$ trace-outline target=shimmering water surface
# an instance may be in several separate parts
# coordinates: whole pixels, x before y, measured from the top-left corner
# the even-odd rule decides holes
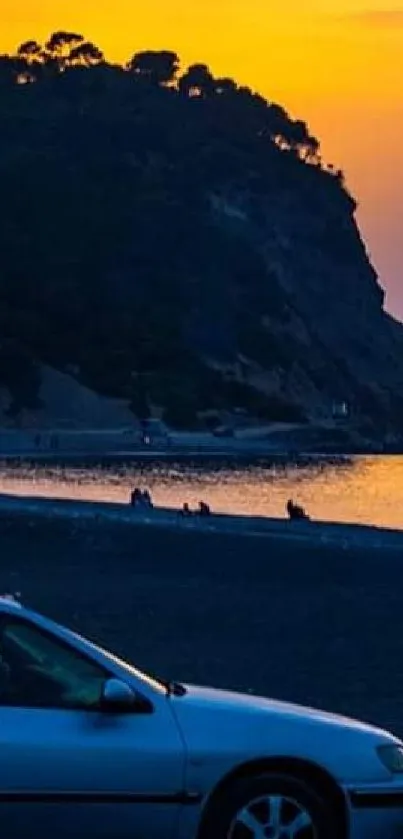
[[[144,466],[130,464],[93,467],[14,465],[0,464],[0,492],[21,495],[35,495],[88,500],[127,501],[133,486],[149,487],[156,504],[169,507],[179,507],[185,500],[195,506],[202,498],[209,502],[213,510],[230,513],[283,517],[286,500],[291,497],[303,504],[315,519],[382,525],[403,529],[403,456],[370,456],[349,458],[308,458],[297,463],[269,462],[252,465],[151,464]]]

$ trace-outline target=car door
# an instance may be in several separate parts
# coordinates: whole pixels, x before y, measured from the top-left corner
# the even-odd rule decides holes
[[[152,694],[151,705],[132,713],[102,713],[96,700],[109,673],[95,660],[87,657],[75,648],[23,619],[7,616],[0,626],[0,801],[1,833],[9,839],[26,839],[43,835],[61,839],[170,839],[174,835],[184,786],[184,745],[163,689]]]

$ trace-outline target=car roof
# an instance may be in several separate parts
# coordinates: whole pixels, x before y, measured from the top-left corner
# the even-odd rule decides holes
[[[25,618],[31,622],[44,628],[62,635],[71,634],[69,630],[46,617],[20,601],[20,593],[15,594],[0,594],[0,614],[14,615],[18,615]]]
[[[23,609],[22,605],[18,599],[18,595],[8,594],[0,594],[0,612],[12,613]]]

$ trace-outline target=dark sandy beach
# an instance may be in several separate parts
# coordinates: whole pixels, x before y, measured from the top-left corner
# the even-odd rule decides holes
[[[25,602],[107,645],[150,672],[199,683],[254,692],[310,704],[361,717],[403,733],[403,534],[395,534],[392,542],[378,534],[371,548],[363,542],[353,548],[346,541],[347,527],[340,528],[340,537],[329,544],[319,540],[316,532],[304,539],[289,539],[275,532],[249,535],[214,532],[183,532],[181,528],[157,528],[103,519],[57,518],[3,510],[0,514],[0,591],[21,591]]]

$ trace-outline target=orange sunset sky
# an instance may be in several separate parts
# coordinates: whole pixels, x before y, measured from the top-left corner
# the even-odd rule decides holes
[[[0,52],[12,51],[19,42],[31,38],[44,40],[51,31],[62,29],[77,31],[96,42],[111,60],[125,60],[136,51],[146,48],[168,48],[179,52],[185,65],[198,60],[208,63],[215,74],[230,75],[286,106],[293,116],[305,119],[321,141],[325,159],[344,169],[351,190],[359,202],[358,219],[371,256],[387,291],[387,309],[403,318],[403,0],[237,0],[55,0],[0,0],[1,21]]]

